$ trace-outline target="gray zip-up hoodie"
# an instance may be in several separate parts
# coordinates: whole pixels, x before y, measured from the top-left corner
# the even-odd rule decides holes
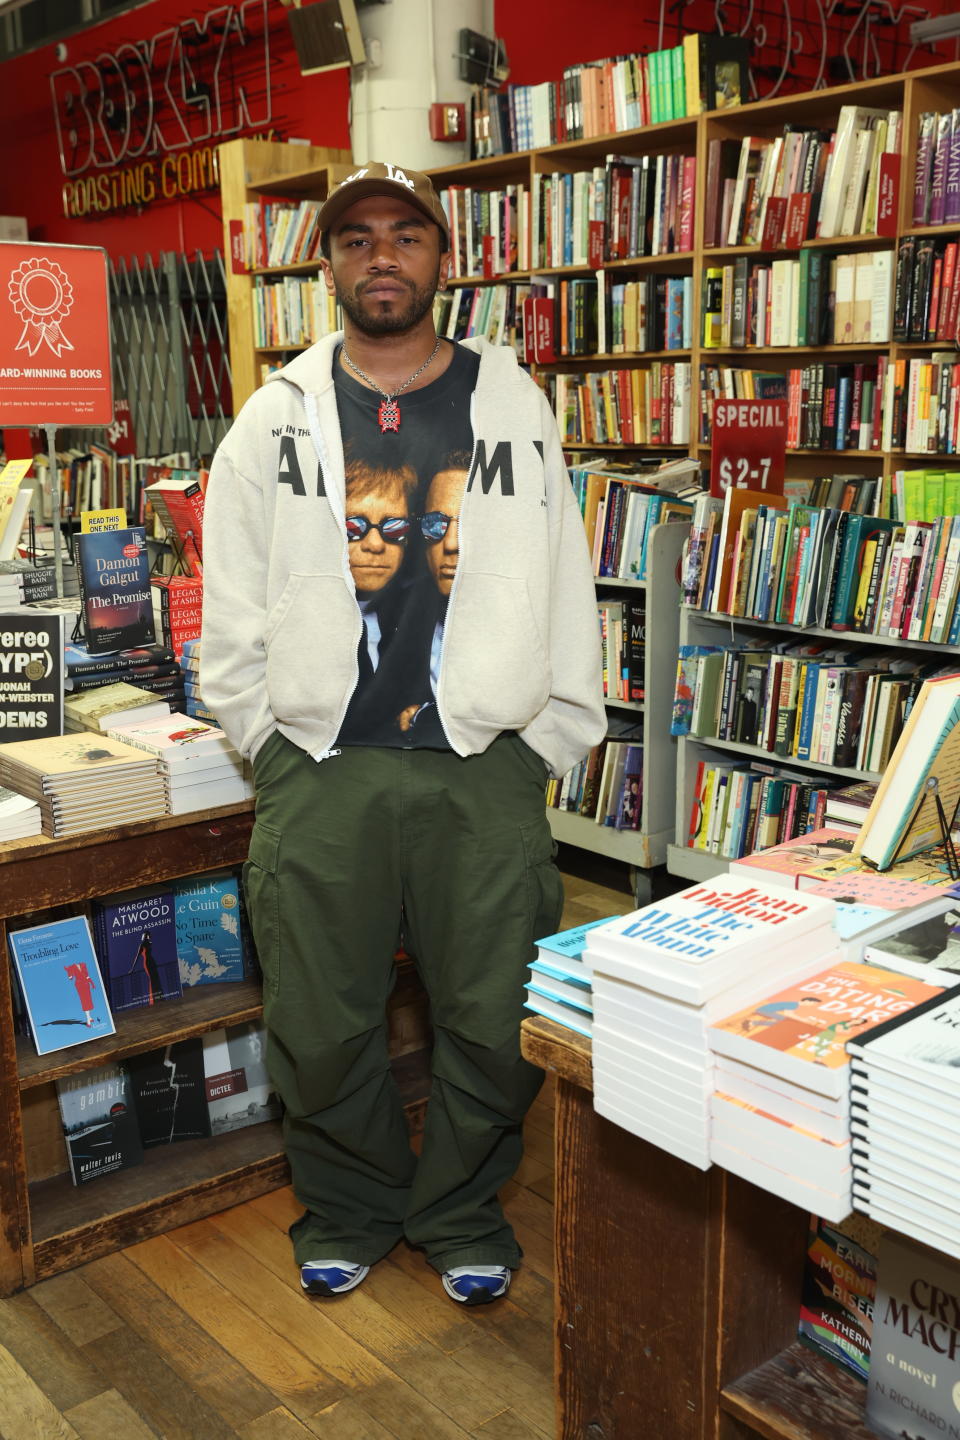
[[[349,567],[344,519],[344,458],[332,373],[339,333],[322,340],[275,374],[244,406],[214,458],[208,485],[204,525],[203,697],[240,753],[253,756],[274,728],[319,760],[334,742],[358,679],[357,650],[363,624]],[[504,730],[516,730],[559,777],[605,734],[599,629],[584,528],[564,464],[556,422],[540,389],[519,368],[513,351],[473,339],[464,343],[481,354],[472,407],[474,454],[460,517],[458,566],[447,612],[437,700],[440,719],[453,750],[462,755],[481,752]]]

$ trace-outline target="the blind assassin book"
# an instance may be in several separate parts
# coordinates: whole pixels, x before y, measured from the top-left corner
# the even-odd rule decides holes
[[[939,1440],[960,1436],[960,1408],[957,1404],[958,1362],[960,1358],[960,1263],[887,1230],[880,1242],[872,1348],[866,1407],[866,1420],[879,1434],[901,1440]]]
[[[173,886],[177,952],[182,986],[187,989],[199,985],[243,980],[244,975],[244,957],[241,931],[239,881],[232,873],[177,879]]]
[[[94,902],[93,911],[96,943],[113,1009],[116,1013],[177,998],[182,994],[177,949],[173,892],[168,888],[113,896]]]
[[[140,1162],[143,1156],[136,1112],[133,1106],[129,1076],[123,1064],[115,1064],[93,1071],[87,1071],[56,1082],[58,1101],[73,1183],[80,1185]]]
[[[151,644],[155,636],[146,535],[144,527],[130,527],[122,530],[82,534],[75,536],[84,638],[87,649],[92,654],[110,653]]]

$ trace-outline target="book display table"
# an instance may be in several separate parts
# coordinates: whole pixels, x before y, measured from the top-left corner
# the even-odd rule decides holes
[[[590,1042],[539,1016],[523,1021],[522,1051],[528,1060],[556,1073],[555,1195],[557,1440],[723,1440],[760,1436],[773,1440],[870,1440],[864,1420],[865,1384],[796,1340],[808,1214],[716,1167],[704,1173],[597,1116],[592,1107]]]

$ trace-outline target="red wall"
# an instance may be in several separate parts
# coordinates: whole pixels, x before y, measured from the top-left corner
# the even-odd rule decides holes
[[[205,0],[150,0],[136,9],[69,39],[64,62],[51,45],[0,67],[0,135],[16,138],[15,148],[5,145],[5,163],[0,170],[0,214],[27,215],[32,240],[103,245],[113,257],[155,255],[162,250],[203,251],[222,245],[218,195],[212,190],[96,218],[64,219],[61,191],[63,184],[51,92],[51,75],[64,67],[123,52],[123,46],[192,19],[200,25],[207,13],[232,14],[245,10],[253,33],[264,11],[264,0],[242,0],[232,6]],[[530,83],[557,77],[565,65],[618,53],[655,48],[660,39],[656,22],[645,18],[637,0],[601,0],[589,7],[589,33],[583,33],[584,0],[496,0],[496,27],[506,44],[513,83]],[[273,126],[277,139],[298,136],[319,144],[349,148],[347,70],[303,78],[298,70],[284,8],[275,0],[267,0]],[[793,8],[789,76],[784,76],[783,6],[774,9],[773,0],[757,0],[753,7],[755,39],[762,23],[768,40],[753,62],[761,91],[807,88],[816,76],[822,53],[839,54],[848,35],[840,28],[851,20],[830,21],[825,45],[819,17],[822,0],[801,0]],[[906,34],[911,12],[897,26],[884,29],[880,55],[884,70],[900,70],[908,60]],[[264,111],[261,50],[253,43],[250,60],[235,64],[235,79],[249,86],[253,111]],[[693,0],[683,11],[683,23],[691,28],[713,29],[715,12],[708,0]],[[913,65],[954,58],[954,45],[915,54]],[[197,47],[197,75],[209,74],[211,50]],[[676,20],[663,34],[662,44],[677,43]],[[930,10],[948,9],[951,0],[930,0]],[[723,12],[735,23],[731,0]],[[850,53],[856,64],[860,51],[855,42]]]

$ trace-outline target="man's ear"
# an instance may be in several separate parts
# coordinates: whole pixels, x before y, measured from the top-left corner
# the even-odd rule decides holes
[[[328,294],[335,295],[335,287],[331,264],[328,259],[321,257],[319,262]]]
[[[442,290],[446,288],[450,277],[453,256],[450,251],[445,251],[441,253],[440,261],[438,285],[438,289]]]

